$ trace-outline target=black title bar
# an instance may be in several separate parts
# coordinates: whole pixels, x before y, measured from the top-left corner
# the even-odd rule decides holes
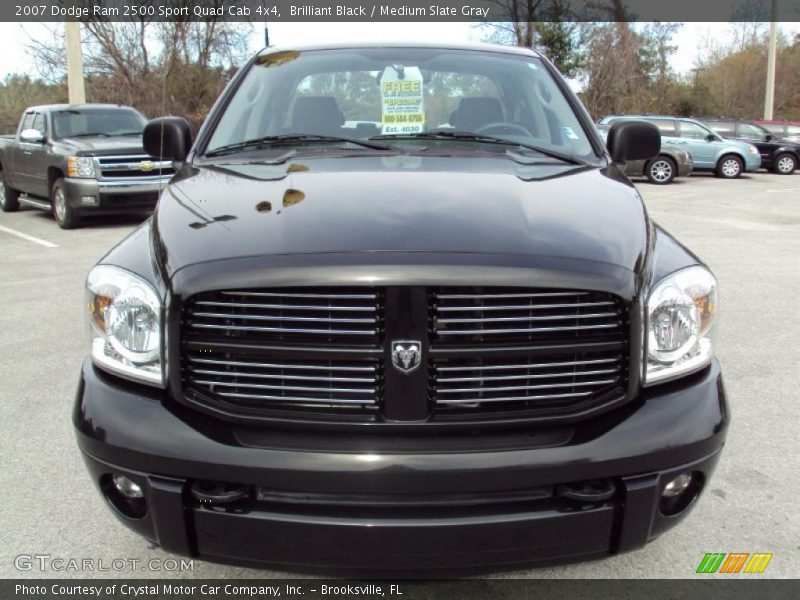
[[[780,22],[800,21],[800,0],[782,0],[774,4],[769,0],[646,0],[469,0],[185,0],[3,0],[0,4],[0,22],[100,21],[201,21],[280,22],[358,21],[362,22],[445,21],[503,22],[558,21],[608,22],[614,21],[751,22],[775,21]]]

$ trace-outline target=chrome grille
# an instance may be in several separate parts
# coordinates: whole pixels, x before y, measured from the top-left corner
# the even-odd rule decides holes
[[[625,358],[622,354],[603,352],[597,353],[582,353],[487,360],[475,359],[434,360],[432,366],[432,394],[437,410],[453,411],[458,410],[521,410],[568,413],[585,408],[613,394],[624,394],[626,374]]]
[[[265,408],[306,408],[315,409],[329,407],[373,409],[378,406],[382,384],[380,360],[335,361],[273,360],[227,353],[213,353],[193,352],[184,357],[184,381],[187,386],[236,407],[260,409]]]
[[[201,294],[193,297],[185,308],[185,327],[188,336],[207,336],[263,341],[298,342],[302,341],[376,343],[383,329],[382,294],[374,288],[355,288],[351,289],[333,288],[308,290],[300,289],[225,291]]]
[[[161,161],[153,160],[149,155],[144,154],[140,155],[116,156],[100,156],[95,159],[102,179],[145,177],[158,177],[174,174],[174,168],[171,161]]]
[[[449,344],[471,343],[477,341],[497,342],[563,340],[624,335],[624,307],[616,297],[610,294],[585,291],[535,290],[508,288],[447,288],[431,290],[430,294],[431,314],[431,332],[433,339]]]

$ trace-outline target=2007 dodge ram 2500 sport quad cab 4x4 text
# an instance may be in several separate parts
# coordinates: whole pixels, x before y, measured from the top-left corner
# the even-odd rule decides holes
[[[159,191],[169,180],[173,172],[171,161],[154,162],[143,150],[141,138],[146,119],[131,107],[112,105],[88,104],[83,105],[47,105],[28,108],[21,117],[16,135],[0,139],[0,208],[6,212],[16,211],[21,203],[51,212],[60,227],[67,229],[80,226],[82,216],[151,211],[158,200]]]
[[[640,195],[617,165],[657,155],[661,137],[653,124],[625,120],[611,126],[605,147],[584,108],[549,61],[530,49],[484,46],[415,46],[399,44],[266,49],[253,58],[227,86],[193,143],[187,122],[174,116],[155,119],[145,127],[144,148],[155,157],[174,160],[177,170],[151,218],[110,252],[87,275],[87,314],[92,333],[90,357],[83,364],[74,416],[78,442],[93,482],[123,523],[169,552],[220,560],[342,573],[428,574],[466,572],[602,556],[640,547],[680,521],[707,487],[729,426],[724,389],[713,345],[717,281],[698,258],[650,220]]]

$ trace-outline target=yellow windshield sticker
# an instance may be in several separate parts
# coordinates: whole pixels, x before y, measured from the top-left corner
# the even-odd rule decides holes
[[[387,67],[384,71],[381,78],[382,112],[382,134],[410,134],[423,132],[425,120],[423,88],[423,78],[419,68],[415,67]]]

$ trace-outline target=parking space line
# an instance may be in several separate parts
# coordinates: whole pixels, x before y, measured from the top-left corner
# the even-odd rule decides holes
[[[0,231],[2,231],[18,237],[32,242],[43,246],[49,248],[56,248],[59,246],[57,244],[15,230],[4,226],[0,225]]]

